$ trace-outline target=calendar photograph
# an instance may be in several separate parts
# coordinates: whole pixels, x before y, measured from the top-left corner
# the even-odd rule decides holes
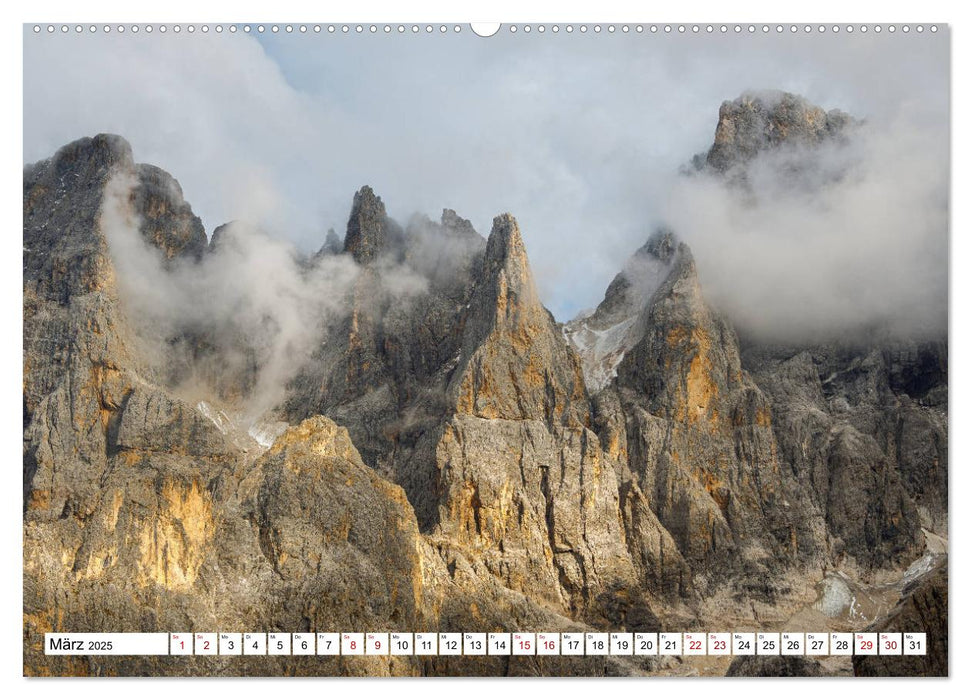
[[[947,24],[342,23],[23,24],[23,676],[948,677],[949,224],[951,181],[950,29]]]

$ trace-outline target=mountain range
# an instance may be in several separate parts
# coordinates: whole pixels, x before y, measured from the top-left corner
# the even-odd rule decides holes
[[[615,277],[596,310],[562,324],[542,305],[519,224],[511,214],[497,215],[486,237],[453,210],[399,224],[368,185],[354,195],[343,242],[332,230],[314,256],[282,252],[286,274],[269,267],[280,244],[255,226],[231,221],[208,236],[172,175],[136,161],[124,138],[103,134],[66,145],[49,159],[24,167],[24,367],[24,670],[26,675],[597,675],[947,674],[948,393],[946,335],[909,337],[864,327],[859,335],[786,343],[745,335],[706,298],[695,258],[674,230],[657,228]],[[929,655],[896,660],[807,659],[781,669],[759,657],[739,665],[678,657],[46,657],[41,649],[44,631],[328,631],[831,630],[894,629],[928,632]],[[721,105],[713,143],[681,176],[719,179],[746,197],[748,167],[764,153],[851,141],[861,123],[841,111],[824,111],[789,93],[752,93]],[[283,292],[284,305],[270,302],[262,287]],[[243,291],[218,300],[235,280]]]

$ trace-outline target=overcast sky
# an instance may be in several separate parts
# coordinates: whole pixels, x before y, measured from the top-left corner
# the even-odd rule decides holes
[[[487,236],[493,215],[508,211],[518,217],[544,301],[560,321],[598,303],[608,282],[659,221],[690,218],[671,204],[690,207],[693,198],[672,190],[678,167],[711,144],[720,103],[747,90],[780,89],[798,93],[826,109],[838,107],[892,133],[902,123],[940,166],[932,186],[946,188],[948,140],[948,41],[946,28],[936,34],[775,34],[681,35],[505,32],[484,40],[466,29],[459,34],[281,34],[257,38],[241,33],[35,34],[24,29],[24,161],[35,162],[76,138],[109,131],[123,135],[132,143],[136,160],[155,164],[173,173],[209,232],[231,218],[250,220],[310,251],[321,247],[328,226],[343,234],[353,193],[363,184],[371,184],[397,220],[404,222],[417,210],[437,218],[443,207],[453,208]],[[718,264],[710,252],[698,257],[701,268]]]

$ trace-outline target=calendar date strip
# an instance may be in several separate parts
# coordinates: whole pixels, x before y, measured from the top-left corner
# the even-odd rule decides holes
[[[602,656],[708,656],[783,655],[799,656],[926,655],[926,633],[860,632],[855,633],[753,632],[496,632],[488,633],[382,632],[304,633],[257,632],[162,633],[46,633],[44,647],[46,655],[102,656],[106,655],[201,656]]]

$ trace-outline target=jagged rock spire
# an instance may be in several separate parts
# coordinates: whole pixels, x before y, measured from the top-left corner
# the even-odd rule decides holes
[[[330,254],[335,254],[341,251],[342,244],[337,234],[333,228],[329,228],[327,232],[322,250]]]
[[[349,252],[357,263],[365,264],[371,262],[385,246],[387,238],[387,216],[384,204],[370,186],[365,185],[355,195],[344,242],[344,251]]]
[[[586,391],[578,361],[557,329],[553,318],[540,302],[518,224],[511,214],[495,216],[465,329],[462,354],[463,363],[453,384],[457,412],[488,418],[545,420],[549,422],[584,423],[588,420]]]
[[[493,287],[488,303],[489,311],[495,310],[497,319],[501,320],[503,313],[508,320],[515,314],[532,310],[539,305],[539,298],[518,224],[515,218],[507,213],[494,218],[492,230],[487,242],[484,263],[485,284]]]

